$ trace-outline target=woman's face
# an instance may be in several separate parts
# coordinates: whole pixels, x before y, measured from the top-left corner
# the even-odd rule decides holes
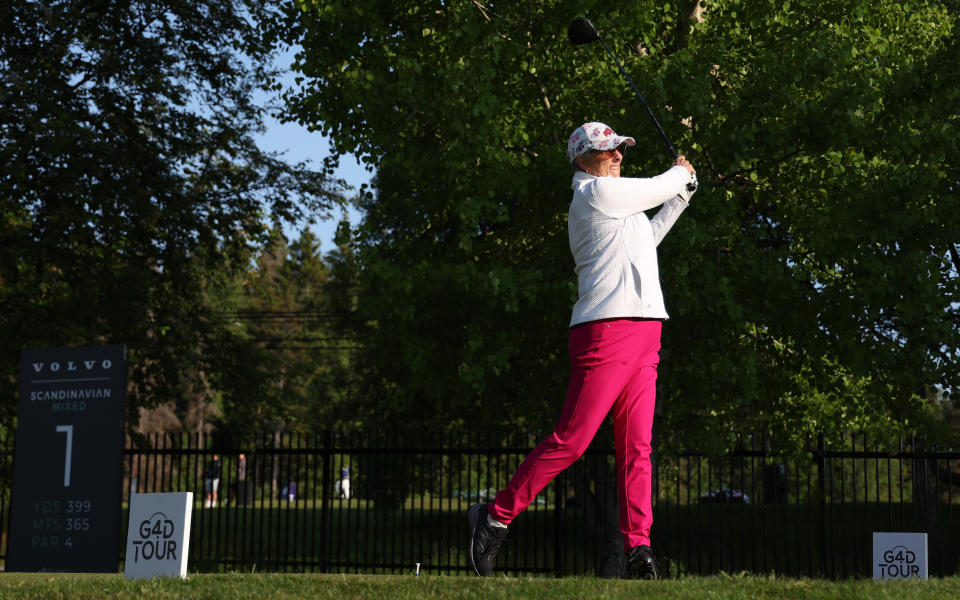
[[[620,177],[620,168],[623,157],[622,150],[622,146],[612,150],[600,151],[592,151],[578,159],[581,169],[592,175],[599,177]]]

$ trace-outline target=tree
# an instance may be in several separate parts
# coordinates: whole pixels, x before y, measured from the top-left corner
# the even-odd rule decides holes
[[[259,255],[253,267],[225,299],[222,317],[230,323],[230,338],[239,347],[230,356],[253,357],[238,377],[238,369],[222,369],[231,376],[218,381],[217,388],[223,392],[226,427],[238,439],[252,435],[251,422],[262,423],[263,431],[306,433],[349,423],[351,415],[343,409],[352,386],[350,370],[354,341],[337,326],[345,317],[340,303],[349,292],[337,287],[338,261],[341,254],[334,252],[329,260],[322,258],[319,241],[309,229],[302,232],[298,240],[289,243],[281,231],[274,230],[269,244]]]
[[[223,281],[245,271],[253,250],[266,240],[271,223],[308,218],[341,202],[339,187],[319,173],[258,150],[252,136],[260,130],[267,107],[254,102],[254,91],[274,86],[271,57],[291,26],[289,6],[272,2],[219,3],[204,1],[122,2],[97,5],[75,1],[35,2],[12,0],[1,8],[0,61],[4,74],[0,87],[0,250],[0,385],[4,399],[2,421],[10,424],[21,348],[128,343],[131,355],[130,416],[135,417],[137,408],[176,399],[185,376],[198,370],[236,367],[241,358],[223,355],[231,348],[222,321],[215,318],[209,293]]]
[[[672,422],[677,427],[690,419],[720,439],[728,424],[769,428],[798,445],[813,432],[833,435],[845,428],[926,430],[939,424],[926,400],[929,387],[957,384],[958,316],[957,229],[957,121],[949,109],[960,93],[960,80],[945,67],[960,57],[960,47],[950,32],[955,14],[942,3],[857,3],[820,1],[782,5],[728,2],[709,3],[704,20],[688,37],[689,47],[667,65],[665,76],[678,84],[672,97],[685,99],[680,114],[692,116],[693,149],[713,191],[685,240],[684,266],[670,253],[664,266],[666,288],[674,290],[674,309],[688,316],[668,332],[664,346],[690,353],[687,366],[669,360],[665,374],[681,398]]]
[[[616,9],[600,3],[366,2],[359,7],[302,1],[302,86],[286,93],[290,116],[329,135],[334,152],[355,152],[378,171],[356,242],[364,282],[357,310],[371,322],[365,343],[370,419],[379,416],[420,431],[547,428],[556,416],[565,380],[564,332],[575,291],[564,231],[568,171],[563,158],[566,135],[582,121],[601,119],[639,140],[627,155],[628,175],[659,173],[669,162],[656,133],[600,47],[569,47],[565,26],[578,15],[591,17],[660,116],[669,136],[698,166],[702,191],[660,248],[662,281],[672,319],[666,327],[660,378],[664,441],[722,449],[737,432],[771,428],[783,444],[799,445],[813,432],[831,433],[851,427],[891,430],[929,425],[931,414],[923,399],[927,385],[956,386],[958,349],[957,160],[958,41],[951,33],[957,13],[936,2],[803,1],[784,3],[722,1],[672,3],[636,2]]]

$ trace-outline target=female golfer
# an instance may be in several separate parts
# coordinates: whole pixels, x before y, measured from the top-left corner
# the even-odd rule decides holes
[[[619,136],[603,123],[591,122],[578,127],[568,139],[567,157],[573,168],[573,196],[568,215],[568,236],[578,278],[579,298],[573,309],[569,339],[571,373],[565,403],[552,433],[527,456],[505,489],[499,491],[491,503],[474,505],[467,512],[471,531],[468,560],[478,576],[490,576],[498,551],[511,523],[554,477],[580,457],[609,413],[613,418],[620,513],[619,524],[624,536],[629,568],[642,578],[657,579],[659,567],[650,547],[649,535],[652,522],[650,452],[662,321],[668,318],[659,284],[656,247],[687,205],[696,187],[695,168],[681,155],[667,172],[652,178],[620,178],[624,148],[635,145],[634,138]],[[642,211],[663,205],[651,220]]]

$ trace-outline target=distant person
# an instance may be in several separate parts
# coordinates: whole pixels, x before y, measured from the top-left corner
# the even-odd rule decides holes
[[[246,457],[244,453],[239,453],[238,458],[238,465],[237,480],[242,482],[246,480],[246,474],[247,464]]]
[[[335,491],[340,499],[349,499],[351,495],[350,480],[350,467],[346,466],[341,469],[341,475],[339,480],[335,484]]]
[[[281,490],[281,494],[280,499],[288,501],[295,501],[297,498],[297,484],[291,481],[284,485]]]
[[[217,506],[219,485],[222,471],[222,465],[221,460],[218,454],[214,454],[212,460],[207,466],[204,473],[205,507],[213,507]]]
[[[232,483],[230,487],[232,491],[231,498],[225,500],[225,502],[232,500],[234,504],[245,504],[249,501],[245,499],[249,491],[245,489],[247,464],[245,453],[239,453],[237,463],[237,474],[236,481]]]
[[[505,489],[499,490],[491,503],[474,505],[467,511],[471,534],[467,560],[478,576],[491,576],[495,558],[511,523],[557,474],[581,457],[606,417],[612,415],[616,455],[620,526],[629,570],[641,579],[658,579],[659,567],[650,546],[651,511],[651,441],[662,322],[667,319],[659,278],[656,247],[687,205],[697,185],[692,164],[680,155],[663,174],[648,178],[620,178],[621,161],[626,148],[635,144],[634,138],[619,136],[604,124],[593,122],[577,127],[568,140],[567,158],[573,168],[572,199],[568,214],[568,238],[578,280],[579,297],[572,311],[569,333],[570,380],[561,415],[552,432],[524,460]],[[662,205],[654,217],[648,218],[643,212]]]

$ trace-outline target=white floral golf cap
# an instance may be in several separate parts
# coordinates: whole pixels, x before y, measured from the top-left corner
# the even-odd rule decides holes
[[[568,161],[572,163],[575,159],[589,150],[608,150],[613,149],[625,143],[629,146],[635,146],[634,138],[617,135],[612,129],[603,123],[597,122],[588,122],[577,128],[571,135],[568,141],[567,156]]]

